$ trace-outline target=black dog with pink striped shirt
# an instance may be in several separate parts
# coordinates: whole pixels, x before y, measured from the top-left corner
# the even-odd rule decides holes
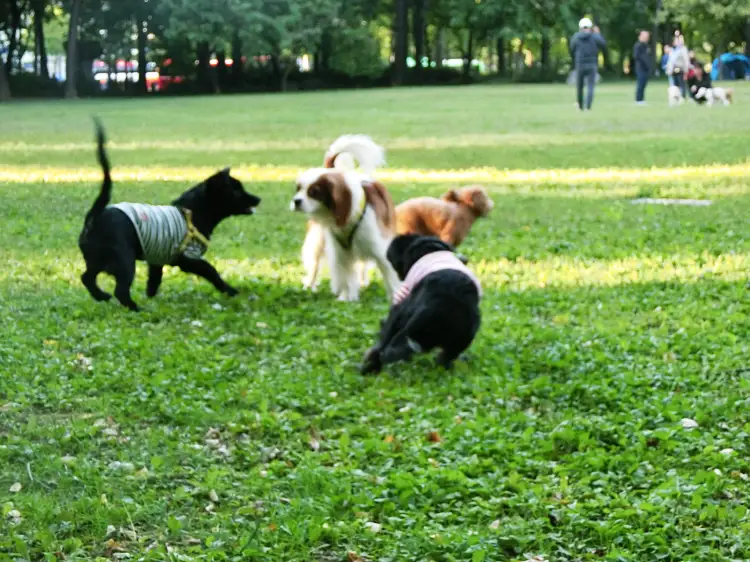
[[[403,283],[400,289],[394,294],[393,301],[388,317],[382,324],[378,343],[366,353],[361,370],[362,374],[377,373],[386,365],[398,361],[407,360],[415,353],[428,352],[436,348],[442,349],[436,361],[441,366],[449,370],[453,363],[471,344],[480,326],[479,302],[482,295],[481,285],[475,275],[467,268],[463,259],[456,255],[453,247],[435,237],[409,234],[395,237],[387,252],[387,257]]]

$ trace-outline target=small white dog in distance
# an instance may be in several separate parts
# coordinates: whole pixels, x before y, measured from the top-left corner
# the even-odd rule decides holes
[[[363,276],[367,271],[367,262],[373,260],[381,272],[389,299],[400,284],[398,277],[386,257],[387,248],[395,234],[395,206],[385,187],[372,179],[372,172],[384,164],[384,149],[365,135],[344,135],[335,141],[326,152],[323,167],[310,169],[300,174],[297,180],[297,192],[290,203],[291,210],[307,214],[310,220],[302,251],[305,270],[304,284],[306,288],[316,288],[323,251],[327,255],[331,272],[331,288],[340,300],[357,301]],[[355,171],[356,163],[360,165],[362,172]]]
[[[681,91],[679,87],[671,84],[668,88],[668,102],[670,107],[671,107],[683,104],[685,100],[682,96]]]
[[[713,87],[707,90],[707,104],[711,106],[717,101],[722,103],[723,105],[727,106],[731,104],[733,100],[733,91],[731,88]]]

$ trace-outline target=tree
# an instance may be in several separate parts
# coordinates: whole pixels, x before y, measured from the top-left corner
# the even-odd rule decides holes
[[[33,13],[35,44],[35,60],[38,60],[38,71],[39,75],[45,78],[49,78],[48,58],[47,53],[44,28],[45,18],[45,12],[47,5],[47,0],[32,0],[31,6]]]
[[[265,0],[261,5],[261,9],[251,16],[256,24],[260,24],[263,30],[261,36],[270,52],[273,68],[282,91],[286,90],[288,76],[296,66],[297,58],[306,53],[314,53],[320,44],[324,31],[332,25],[336,17],[339,6],[337,0]]]
[[[402,84],[405,78],[406,66],[406,61],[408,49],[408,11],[407,0],[395,0],[395,12],[393,20],[393,53],[394,59],[392,79],[392,83],[397,86]]]
[[[70,21],[67,45],[66,78],[65,97],[69,99],[74,99],[78,97],[77,88],[78,50],[78,29],[82,0],[72,0],[70,12]]]
[[[0,64],[0,102],[7,101],[11,100],[11,92],[10,88],[7,74],[4,65]]]
[[[664,11],[670,14],[680,23],[692,26],[709,38],[714,47],[714,57],[722,54],[730,42],[741,43],[743,38],[744,27],[750,15],[750,0],[663,0]],[[719,57],[721,74],[721,58]]]

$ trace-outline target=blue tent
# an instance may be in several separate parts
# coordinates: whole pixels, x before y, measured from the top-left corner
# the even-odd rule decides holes
[[[747,76],[750,76],[750,58],[741,54],[725,53],[720,55],[722,67],[722,76],[719,78],[719,58],[715,59],[712,64],[711,77],[712,80],[725,79],[734,80],[743,79]]]

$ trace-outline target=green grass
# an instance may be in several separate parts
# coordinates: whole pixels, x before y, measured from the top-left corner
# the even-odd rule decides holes
[[[521,560],[540,555],[548,560],[730,561],[750,559],[750,376],[747,369],[750,306],[745,286],[750,265],[749,204],[750,88],[740,84],[735,107],[666,107],[663,84],[649,86],[649,107],[634,107],[630,86],[602,86],[591,114],[575,112],[570,88],[541,86],[449,88],[254,96],[14,104],[0,107],[0,220],[4,266],[0,271],[0,560],[282,560],[286,561]],[[450,375],[434,369],[430,357],[395,366],[378,378],[360,378],[356,368],[388,309],[380,280],[365,291],[359,304],[337,303],[326,290],[314,295],[301,291],[299,254],[305,222],[287,209],[295,170],[320,163],[326,144],[342,132],[368,132],[388,148],[387,184],[396,202],[418,194],[438,195],[456,182],[484,181],[498,203],[491,217],[478,223],[462,248],[484,284],[483,325],[467,360]],[[91,115],[98,114],[108,128],[116,180],[114,199],[164,203],[211,170],[232,164],[248,189],[264,199],[257,216],[231,219],[219,227],[208,257],[242,294],[229,300],[202,281],[168,270],[159,297],[147,301],[142,265],[133,291],[142,313],[92,301],[78,281],[83,265],[76,244],[83,217],[98,189]],[[637,196],[711,198],[710,207],[632,206]],[[700,427],[688,432],[679,423],[694,418]]]

